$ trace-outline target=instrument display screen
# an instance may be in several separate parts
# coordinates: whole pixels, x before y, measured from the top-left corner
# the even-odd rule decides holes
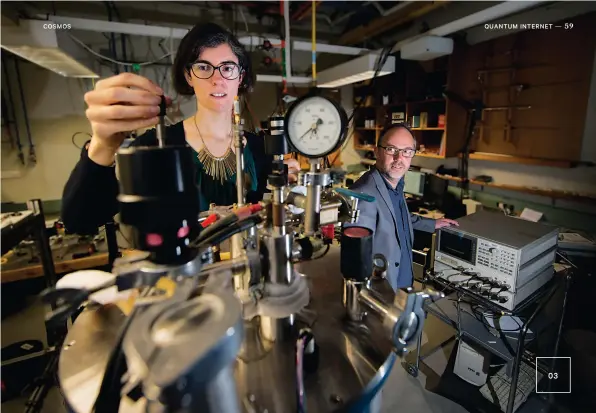
[[[474,265],[476,260],[476,240],[472,238],[459,234],[445,231],[441,231],[439,245],[439,251],[460,259]]]

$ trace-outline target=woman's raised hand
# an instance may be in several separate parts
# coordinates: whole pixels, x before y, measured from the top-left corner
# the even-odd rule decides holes
[[[164,92],[160,87],[147,78],[132,73],[126,72],[98,81],[94,90],[86,93],[84,98],[88,106],[86,115],[91,124],[93,137],[89,149],[90,158],[98,158],[100,164],[107,164],[113,160],[113,155],[125,137],[125,132],[149,127],[158,123],[159,105]],[[168,104],[172,103],[168,99]]]
[[[101,80],[95,85],[95,89],[85,94],[85,101],[89,107],[86,113],[93,131],[93,138],[98,140],[103,144],[109,147],[119,147],[125,137],[122,133],[148,127],[158,123],[159,105],[164,91],[149,79],[132,73],[119,73],[121,74]]]

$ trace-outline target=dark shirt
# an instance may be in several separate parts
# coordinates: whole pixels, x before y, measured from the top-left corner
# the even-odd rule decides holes
[[[403,177],[399,182],[396,188],[393,188],[391,184],[384,178],[383,178],[388,190],[390,198],[392,202],[395,214],[398,233],[398,241],[400,245],[401,253],[400,264],[399,264],[397,284],[394,288],[403,288],[410,287],[413,282],[413,267],[412,250],[410,232],[410,217],[405,202],[403,190],[405,182]]]
[[[111,221],[119,210],[119,205],[117,198],[119,187],[114,167],[96,164],[88,156],[87,149],[83,149],[79,160],[72,171],[63,191],[61,217],[67,230],[80,234],[95,234],[99,227]],[[245,137],[254,161],[254,174],[257,182],[252,184],[252,190],[248,191],[246,197],[247,202],[254,203],[262,200],[266,187],[267,177],[270,173],[272,168],[272,157],[265,154],[263,139],[259,136],[245,131]],[[202,177],[200,192],[208,191],[212,193],[208,198],[213,202],[213,194],[217,194],[219,200],[223,196],[227,202],[218,205],[230,205],[236,201],[235,179],[217,187],[216,183],[207,182],[208,177]],[[166,143],[173,145],[187,145],[182,121],[166,128]],[[130,146],[157,146],[155,129],[151,129],[134,140]],[[201,209],[206,209],[203,204]],[[202,197],[208,195],[202,193]]]

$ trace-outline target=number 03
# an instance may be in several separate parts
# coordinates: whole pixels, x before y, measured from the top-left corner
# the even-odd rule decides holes
[[[551,379],[556,379],[554,380],[558,379],[558,373],[554,372],[556,373],[548,373],[548,378]]]

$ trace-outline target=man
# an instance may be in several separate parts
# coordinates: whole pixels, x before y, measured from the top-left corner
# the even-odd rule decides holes
[[[374,196],[376,202],[359,202],[360,213],[358,223],[350,225],[368,228],[373,232],[373,250],[375,254],[383,254],[388,262],[387,278],[394,290],[411,286],[413,282],[413,262],[412,257],[413,229],[429,232],[433,232],[439,228],[452,225],[458,225],[456,221],[444,218],[436,220],[425,218],[409,213],[403,191],[405,175],[409,168],[416,151],[416,141],[414,135],[406,125],[393,125],[384,131],[375,148],[376,162],[375,166],[354,183],[351,189]]]

